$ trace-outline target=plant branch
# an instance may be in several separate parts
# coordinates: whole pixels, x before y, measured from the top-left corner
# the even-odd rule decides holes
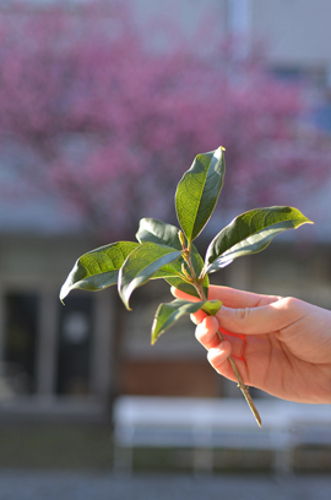
[[[249,387],[245,385],[238,369],[231,355],[230,355],[228,359],[231,367],[237,380],[238,384],[237,386],[241,391],[257,423],[260,428],[262,425],[261,418],[257,409],[253,401],[249,392]],[[190,253],[187,250],[184,254],[184,258],[188,265],[191,273],[193,284],[202,301],[207,299],[205,294],[201,280],[197,278],[194,268],[192,264]],[[224,340],[223,334],[220,329],[218,329],[218,336],[222,343]]]
[[[231,355],[230,355],[228,359],[231,367],[233,371],[238,382],[237,386],[241,391],[259,426],[260,428],[262,425],[261,418],[257,409],[253,401],[249,392],[249,387],[245,385],[238,369]],[[224,339],[222,332],[218,329],[218,336],[222,342]]]

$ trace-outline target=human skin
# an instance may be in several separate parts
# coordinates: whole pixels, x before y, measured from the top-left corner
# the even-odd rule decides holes
[[[197,324],[196,337],[208,351],[207,358],[217,372],[230,380],[237,381],[227,358],[231,354],[245,384],[258,388],[274,396],[287,400],[305,403],[331,403],[331,311],[316,306],[295,298],[262,295],[221,286],[210,286],[208,299],[220,299],[223,305],[215,317],[207,315],[201,311],[191,316],[192,321]],[[176,297],[194,301],[199,300],[176,289],[171,290]],[[220,327],[224,340],[222,342],[217,332]]]

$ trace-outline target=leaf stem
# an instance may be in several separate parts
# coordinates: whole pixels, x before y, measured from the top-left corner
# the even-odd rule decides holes
[[[238,369],[231,355],[230,355],[228,359],[231,367],[237,380],[238,384],[237,386],[241,391],[259,427],[262,427],[262,422],[258,410],[257,410],[249,392],[249,387],[245,385]],[[201,279],[197,278],[194,268],[192,264],[190,253],[187,249],[184,253],[184,257],[189,267],[191,273],[193,284],[201,300],[207,300]],[[224,340],[222,332],[218,328],[218,336],[223,343]]]

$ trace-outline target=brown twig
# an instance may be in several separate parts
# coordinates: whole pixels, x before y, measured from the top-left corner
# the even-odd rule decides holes
[[[241,391],[259,427],[261,427],[262,423],[261,418],[257,409],[253,401],[249,392],[249,387],[245,385],[238,369],[231,355],[230,355],[228,359],[231,367],[237,380],[238,384],[237,386]],[[206,296],[203,287],[202,281],[197,278],[191,259],[189,250],[185,250],[183,256],[189,267],[191,274],[193,284],[201,300],[206,300]],[[218,336],[223,343],[224,339],[222,332],[218,329]]]

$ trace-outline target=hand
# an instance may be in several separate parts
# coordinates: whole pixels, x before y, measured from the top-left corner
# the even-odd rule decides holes
[[[201,311],[192,316],[192,320],[197,324],[196,337],[208,349],[208,360],[218,373],[234,381],[236,380],[228,360],[230,353],[246,385],[254,386],[282,399],[306,403],[331,403],[331,312],[297,299],[263,295],[217,286],[210,286],[208,299],[220,299],[223,304],[216,317],[208,316]],[[194,301],[198,300],[174,288],[173,293],[176,297]],[[219,327],[225,341],[221,342],[217,333]]]

